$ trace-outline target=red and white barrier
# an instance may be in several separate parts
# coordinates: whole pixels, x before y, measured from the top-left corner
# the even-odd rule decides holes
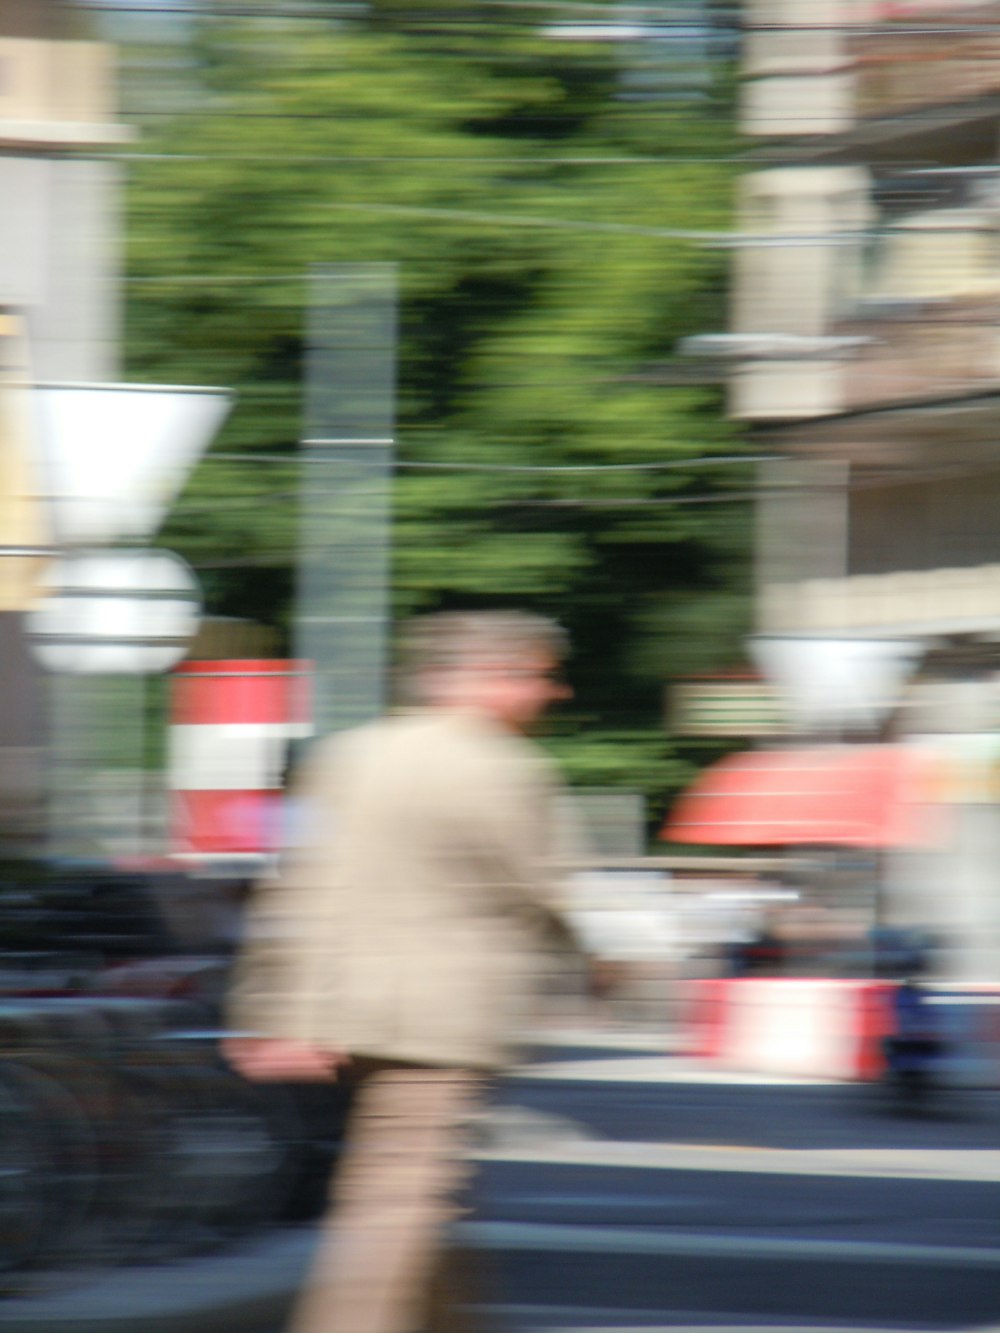
[[[686,1025],[689,1051],[729,1069],[779,1076],[855,1079],[874,1077],[882,1068],[880,1040],[890,1027],[889,1001],[891,988],[884,982],[819,978],[724,978],[690,981]]]
[[[268,854],[280,844],[280,796],[289,743],[312,733],[308,664],[292,660],[253,659],[187,662],[173,672],[172,713],[169,742],[168,780],[173,795],[174,852],[189,855]]]
[[[882,1038],[892,1030],[893,982],[858,979],[749,977],[694,980],[686,983],[686,1003],[682,1025],[682,1042],[686,1052],[728,1070],[775,1076],[871,1080],[883,1072]],[[945,1046],[938,1074],[945,1084],[958,1087],[1000,1087],[1000,983],[942,982],[928,984],[928,996]]]

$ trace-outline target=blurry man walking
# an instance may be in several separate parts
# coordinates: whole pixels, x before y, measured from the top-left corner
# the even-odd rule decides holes
[[[545,758],[524,735],[548,705],[566,692],[557,675],[566,644],[558,626],[538,616],[510,612],[439,615],[417,622],[409,639],[409,681],[419,706],[335,738],[318,747],[301,789],[312,833],[279,875],[256,894],[231,1000],[228,1057],[250,1079],[346,1078],[357,1088],[321,1254],[292,1322],[295,1333],[403,1333],[461,1327],[457,1303],[437,1279],[444,1235],[464,1173],[462,1125],[480,1101],[490,1074],[509,1061],[538,976],[546,934],[568,935],[553,858],[559,786]]]

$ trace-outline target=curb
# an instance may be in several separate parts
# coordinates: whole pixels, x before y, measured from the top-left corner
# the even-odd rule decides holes
[[[237,1329],[247,1333],[269,1326],[279,1327],[286,1316],[290,1302],[304,1280],[316,1233],[300,1230],[290,1233],[273,1233],[234,1252],[220,1253],[168,1263],[102,1271],[85,1282],[72,1272],[51,1275],[51,1284],[59,1283],[59,1289],[0,1299],[0,1329],[16,1333],[80,1333],[83,1329],[114,1333],[231,1333]]]

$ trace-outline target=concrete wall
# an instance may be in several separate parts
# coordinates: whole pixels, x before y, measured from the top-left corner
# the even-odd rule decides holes
[[[72,35],[75,20],[69,5],[57,0],[4,0],[0,10],[0,30],[5,35],[18,38],[65,37]]]
[[[50,162],[42,214],[48,223],[45,283],[41,298],[27,314],[37,380],[113,380],[119,377],[120,311],[120,173],[113,162],[81,161]]]
[[[13,482],[0,509],[0,546],[45,544],[31,482],[20,477],[31,448],[29,415],[15,410],[29,380],[99,381],[119,378],[119,174],[116,165],[101,159],[105,145],[123,138],[113,119],[112,52],[103,44],[77,40],[82,34],[81,13],[55,0],[0,0],[0,317],[26,337],[27,349],[16,368],[5,374],[6,352],[0,359],[0,472]],[[0,842],[23,843],[40,837],[46,783],[44,709],[47,685],[28,652],[21,613],[30,592],[31,561],[2,555],[0,589]]]

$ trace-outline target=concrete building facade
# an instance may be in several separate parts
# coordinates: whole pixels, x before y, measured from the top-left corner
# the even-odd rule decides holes
[[[0,11],[0,654],[4,683],[0,704],[0,836],[19,847],[39,836],[45,783],[44,684],[27,654],[22,615],[33,597],[50,539],[44,503],[46,485],[34,451],[30,385],[45,380],[90,381],[113,378],[118,365],[118,173],[103,154],[127,134],[115,121],[112,100],[112,51],[102,43],[86,40],[73,7],[54,0],[6,0]]]
[[[113,119],[113,48],[81,37],[80,19],[72,7],[55,0],[7,0],[0,12],[0,268],[0,307],[18,312],[30,335],[33,373],[38,380],[110,380],[117,374],[119,342],[118,168],[105,159],[107,146],[124,141],[128,132]]]
[[[869,637],[916,645],[917,672],[885,720],[885,735],[930,745],[942,757],[940,797],[948,808],[948,836],[935,852],[894,857],[886,872],[888,911],[895,920],[929,926],[943,939],[946,970],[964,980],[1000,980],[1000,107],[1000,3],[953,0],[746,0],[742,123],[752,143],[752,167],[742,182],[730,336],[730,409],[776,459],[762,468],[758,530],[758,631],[763,635],[830,639]]]

